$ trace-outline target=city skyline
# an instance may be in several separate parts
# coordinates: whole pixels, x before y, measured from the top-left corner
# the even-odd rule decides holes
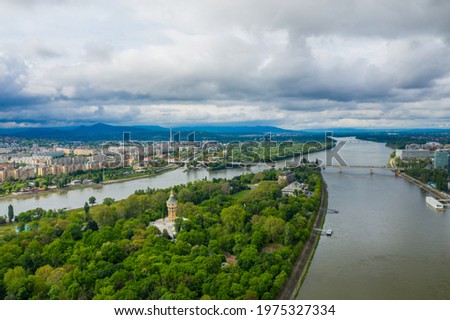
[[[157,1],[99,1],[82,5],[76,1],[17,1],[7,0],[0,3],[0,99],[0,128],[70,126],[100,122],[115,125],[161,125],[167,127],[188,123],[193,125],[229,123],[244,125],[271,125],[294,130],[340,127],[369,128],[450,128],[450,21],[450,2],[431,0],[409,3],[385,1],[347,1],[345,6],[334,1],[214,1],[172,1],[168,3]]]

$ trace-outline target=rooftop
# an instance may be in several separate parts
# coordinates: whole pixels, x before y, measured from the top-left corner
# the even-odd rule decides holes
[[[160,219],[152,222],[150,222],[149,226],[154,226],[158,228],[161,232],[162,233],[165,228],[170,236],[170,237],[174,238],[175,233],[176,235],[174,224],[174,222],[171,222],[166,219]]]
[[[177,203],[177,201],[172,191],[169,198],[167,201],[167,203]]]

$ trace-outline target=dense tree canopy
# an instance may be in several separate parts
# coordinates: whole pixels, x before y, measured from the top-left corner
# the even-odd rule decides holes
[[[320,203],[321,183],[318,171],[304,167],[294,169],[298,181],[308,183],[315,194],[310,198],[301,193],[295,196],[283,197],[277,179],[282,170],[270,170],[257,174],[246,174],[228,181],[223,179],[204,180],[173,187],[179,203],[178,218],[174,224],[178,233],[175,240],[155,227],[149,227],[149,223],[168,214],[165,206],[170,190],[149,190],[139,192],[122,201],[111,201],[69,212],[37,209],[21,213],[16,217],[21,231],[4,235],[0,240],[0,297],[4,299],[227,299],[274,299],[287,279],[293,263],[309,235]],[[249,190],[248,185],[258,180],[259,186],[254,190]]]

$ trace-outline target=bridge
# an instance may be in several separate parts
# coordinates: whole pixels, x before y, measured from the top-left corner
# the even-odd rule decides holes
[[[344,166],[338,165],[323,165],[319,167],[326,168],[337,168],[342,170],[343,169],[390,169],[390,170],[394,168],[389,168],[386,166],[379,166],[361,165],[342,165]]]
[[[379,166],[359,165],[343,165],[345,166],[337,165],[321,165],[323,166],[319,166],[324,170],[327,168],[334,168],[339,169],[340,173],[344,171],[344,169],[368,169],[370,174],[374,174],[375,173],[374,169],[388,170],[392,171],[397,172],[397,168],[391,168],[387,166]]]
[[[380,169],[393,171],[397,171],[396,167],[373,165],[320,165],[315,165],[310,163],[309,165],[315,167],[321,168],[324,170],[327,168],[332,168],[339,169],[340,173],[345,169],[366,169],[370,170],[371,175],[375,169]],[[277,167],[277,162],[266,162],[262,161],[260,162],[226,162],[225,164],[227,168],[236,167],[244,167],[246,168],[261,165],[265,165],[269,167]],[[171,160],[170,163],[179,165],[183,166],[189,163],[190,159],[183,159],[181,160]],[[287,168],[301,166],[306,164],[300,162],[298,163],[285,163]],[[205,160],[200,162],[202,162],[204,166],[208,166],[209,161]]]

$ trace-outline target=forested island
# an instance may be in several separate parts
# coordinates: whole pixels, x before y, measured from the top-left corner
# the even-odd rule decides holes
[[[280,178],[284,171],[273,169],[258,173],[248,173],[229,180],[219,179],[198,181],[163,190],[150,189],[137,191],[127,199],[116,202],[112,200],[71,211],[34,209],[17,215],[14,224],[0,239],[0,298],[5,299],[259,299],[275,299],[291,273],[292,266],[310,235],[320,205],[322,184],[320,170],[305,166],[291,169],[294,180],[308,187],[308,192],[296,191],[290,195],[283,195],[282,190],[289,182]],[[178,201],[178,217],[174,223],[176,235],[172,237],[167,231],[151,226],[151,222],[167,216],[166,202],[172,190]]]

